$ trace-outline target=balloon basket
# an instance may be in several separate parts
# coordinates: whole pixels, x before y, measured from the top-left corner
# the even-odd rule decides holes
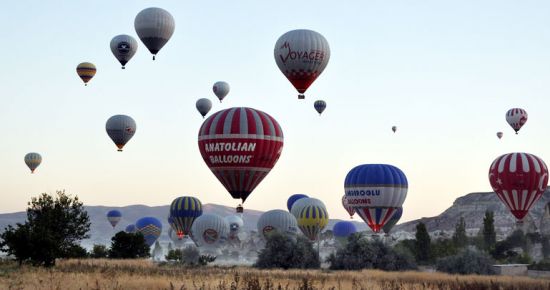
[[[299,94],[298,97],[298,99],[305,99],[305,95],[303,94]]]

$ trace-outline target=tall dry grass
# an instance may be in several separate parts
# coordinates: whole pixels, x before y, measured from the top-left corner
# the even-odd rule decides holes
[[[12,263],[4,263],[0,265],[0,289],[185,289],[189,290],[202,289],[244,289],[248,290],[259,289],[297,289],[301,290],[324,289],[459,289],[504,289],[524,289],[529,290],[550,289],[550,280],[540,280],[524,277],[486,276],[460,276],[437,273],[407,272],[387,272],[371,270],[357,271],[289,270],[260,270],[243,267],[216,267],[186,268],[174,265],[158,264],[144,260],[98,260],[73,260],[59,261],[57,266],[51,269],[37,268],[26,266],[20,268]]]

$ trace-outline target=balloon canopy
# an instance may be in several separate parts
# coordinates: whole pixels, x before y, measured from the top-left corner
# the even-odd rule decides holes
[[[506,120],[510,126],[514,129],[517,135],[519,133],[518,132],[527,121],[528,117],[528,116],[527,112],[523,109],[519,108],[513,108],[509,110],[508,110],[506,114]]]
[[[287,207],[289,212],[290,212],[294,203],[298,200],[303,198],[307,198],[308,196],[304,194],[294,194],[289,197],[287,201]]]
[[[144,237],[147,244],[151,247],[159,237],[162,231],[162,224],[157,218],[153,217],[143,217],[136,221],[135,225],[138,233],[142,233]]]
[[[31,171],[31,173],[35,173],[34,172],[39,165],[41,164],[42,160],[42,158],[40,154],[38,153],[32,152],[25,155],[24,160],[25,163]]]
[[[223,99],[227,96],[230,90],[230,87],[228,83],[223,81],[217,81],[213,86],[213,91],[214,93],[221,103]]]
[[[143,10],[137,14],[134,22],[134,26],[137,34],[144,44],[153,55],[153,61],[156,55],[164,46],[169,40],[173,34],[175,29],[175,21],[172,15],[167,11],[160,8],[152,7]]]
[[[120,63],[122,65],[122,69],[125,69],[125,66],[135,54],[137,51],[138,43],[132,36],[121,34],[123,35],[118,35],[113,38],[110,43],[110,48],[112,52],[115,57]]]
[[[270,210],[263,213],[258,220],[257,225],[257,230],[264,238],[272,232],[277,231],[283,234],[289,234],[293,235],[297,234],[298,230],[298,226],[296,218],[288,212],[280,209],[276,209],[274,210]]]
[[[136,131],[136,123],[131,117],[124,115],[114,115],[107,120],[106,126],[106,130],[108,135],[118,148],[118,151],[122,151],[123,148],[126,144],[134,135]]]
[[[81,63],[77,66],[76,71],[78,75],[86,85],[95,75],[97,70],[96,71],[96,66],[92,63],[88,62],[85,62]]]
[[[183,196],[177,198],[173,200],[170,206],[170,217],[172,221],[171,226],[179,237],[182,238],[186,235],[189,235],[192,225],[196,218],[202,215],[202,204],[199,199],[189,196]]]
[[[112,226],[113,228],[116,227],[116,226],[122,217],[122,213],[118,210],[110,210],[106,215],[109,222]]]

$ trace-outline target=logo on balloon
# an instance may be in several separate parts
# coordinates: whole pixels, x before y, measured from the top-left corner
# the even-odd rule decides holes
[[[264,234],[266,234],[274,230],[274,227],[267,225],[269,226],[265,226],[262,231],[263,231]]]
[[[117,47],[117,51],[121,54],[128,54],[130,51],[130,44],[127,42],[120,42]]]
[[[324,60],[325,54],[323,51],[315,50],[307,51],[309,50],[299,51],[293,51],[289,43],[286,40],[283,45],[279,48],[282,50],[286,49],[286,51],[279,55],[280,58],[284,65],[289,60],[300,60],[304,62],[311,63],[320,63]],[[286,53],[286,55],[282,54]]]
[[[213,229],[208,229],[203,232],[203,239],[207,244],[211,244],[215,243],[218,239],[218,232]]]

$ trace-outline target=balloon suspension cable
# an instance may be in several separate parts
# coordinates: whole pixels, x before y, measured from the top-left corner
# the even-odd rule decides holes
[[[305,99],[305,95],[303,94],[299,94],[298,97],[298,99]]]

